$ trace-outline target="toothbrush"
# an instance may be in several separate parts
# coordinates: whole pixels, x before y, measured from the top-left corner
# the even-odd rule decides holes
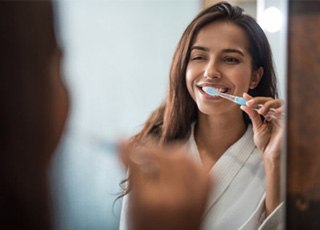
[[[225,93],[223,93],[216,89],[217,88],[209,87],[206,86],[202,88],[203,90],[204,91],[211,96],[219,96],[223,98],[233,102],[240,105],[246,106],[246,102],[248,102],[242,97],[240,97],[232,95]]]
[[[211,96],[219,96],[240,105],[246,106],[246,102],[248,101],[242,97],[240,97],[221,92],[215,88],[206,86],[202,88],[203,90],[204,91]],[[270,108],[269,114],[265,115],[265,119],[268,120],[277,119],[279,116],[280,115],[276,115],[276,112],[274,108]],[[254,110],[258,111],[262,106],[260,103]],[[281,113],[280,116],[284,115],[284,113]]]

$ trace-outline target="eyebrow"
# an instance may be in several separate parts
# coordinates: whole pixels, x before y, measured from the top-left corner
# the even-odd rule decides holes
[[[241,55],[242,56],[244,56],[244,54],[241,50],[229,48],[227,49],[223,49],[222,52],[225,53],[237,53]],[[210,51],[209,48],[201,46],[193,46],[191,47],[191,51],[194,50],[199,50],[208,52]]]
[[[208,52],[210,50],[208,48],[200,46],[193,46],[191,47],[191,51],[194,50],[199,50]]]
[[[241,51],[237,49],[224,49],[223,52],[230,53],[237,53],[241,55],[242,56],[244,56],[244,53]]]

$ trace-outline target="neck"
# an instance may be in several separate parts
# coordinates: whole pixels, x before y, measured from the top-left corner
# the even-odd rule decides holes
[[[242,136],[246,130],[246,126],[243,119],[241,111],[241,116],[238,114],[225,114],[217,116],[212,116],[201,113],[199,113],[199,118],[197,123],[195,127],[195,141],[196,141],[200,156],[205,167],[211,170],[211,168],[224,152]]]

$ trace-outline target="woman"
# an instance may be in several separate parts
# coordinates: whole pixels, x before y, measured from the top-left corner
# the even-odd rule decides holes
[[[204,213],[202,229],[247,229],[270,228],[275,229],[279,224],[279,210],[281,206],[280,189],[280,161],[281,141],[283,134],[283,126],[281,120],[282,109],[281,102],[277,97],[276,82],[270,47],[266,37],[262,30],[252,17],[242,14],[242,9],[234,7],[227,3],[218,3],[202,12],[192,21],[183,34],[174,55],[171,67],[169,92],[164,102],[150,117],[143,128],[131,141],[133,146],[142,146],[151,139],[161,145],[178,142],[183,142],[188,149],[189,156],[201,165],[212,177],[215,182],[214,190],[210,196]],[[247,106],[240,106],[217,96],[210,96],[202,88],[210,86],[222,92],[244,97],[247,101]],[[128,222],[127,217],[130,212],[139,212],[130,207],[130,197],[124,196],[122,218],[120,228],[125,229]],[[129,187],[134,184],[129,173]]]

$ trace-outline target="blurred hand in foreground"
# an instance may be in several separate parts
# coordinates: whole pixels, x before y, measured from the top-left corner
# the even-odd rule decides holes
[[[138,230],[168,230],[177,229],[192,230],[199,229],[201,224],[202,218],[206,205],[208,195],[211,188],[211,180],[209,174],[204,171],[201,166],[196,164],[193,160],[189,158],[183,148],[175,146],[165,147],[161,147],[150,145],[137,148],[130,148],[124,144],[121,147],[121,155],[122,161],[129,170],[129,207],[130,229]]]

